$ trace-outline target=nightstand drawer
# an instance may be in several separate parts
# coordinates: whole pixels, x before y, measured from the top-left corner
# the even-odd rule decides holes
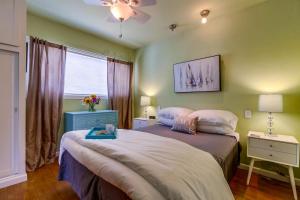
[[[252,148],[261,148],[267,150],[279,152],[291,154],[297,155],[297,144],[288,143],[273,141],[269,140],[265,140],[257,138],[249,138],[249,147]]]
[[[148,122],[143,120],[134,120],[134,127],[137,128],[142,128],[147,126],[148,124]]]
[[[264,149],[255,147],[249,147],[248,150],[248,156],[253,157],[264,159],[271,161],[289,165],[297,166],[297,155],[289,154],[290,153],[285,153],[274,151]]]
[[[135,118],[133,121],[133,129],[137,129],[147,127],[155,124],[156,122],[157,121],[153,119],[143,118]]]

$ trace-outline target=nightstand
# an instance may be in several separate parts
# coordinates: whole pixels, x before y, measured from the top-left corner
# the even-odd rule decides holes
[[[133,129],[137,129],[149,126],[156,124],[157,121],[155,119],[141,118],[134,118],[133,123]]]
[[[247,148],[247,154],[251,159],[247,180],[247,185],[249,184],[254,164],[255,161],[267,161],[280,164],[288,168],[290,179],[291,184],[293,191],[294,198],[297,200],[297,195],[293,171],[293,167],[299,167],[299,143],[296,138],[292,136],[282,135],[269,136],[262,132],[257,132],[251,131],[248,133]]]

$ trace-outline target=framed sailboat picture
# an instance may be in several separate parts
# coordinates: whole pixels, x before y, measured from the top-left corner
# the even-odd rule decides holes
[[[220,68],[220,54],[215,56],[207,57],[190,61],[174,64],[174,86],[175,92],[179,93],[196,92],[206,92],[221,91]]]

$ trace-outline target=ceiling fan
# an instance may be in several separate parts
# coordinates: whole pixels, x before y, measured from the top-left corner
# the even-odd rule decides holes
[[[142,7],[154,5],[156,4],[156,0],[84,0],[85,3],[89,5],[102,6],[110,7],[110,11],[111,11],[113,17],[109,17],[108,20],[110,22],[121,22],[125,21],[129,19],[133,19],[139,22],[140,23],[144,23],[148,21],[151,18],[150,15],[136,8],[141,7]]]

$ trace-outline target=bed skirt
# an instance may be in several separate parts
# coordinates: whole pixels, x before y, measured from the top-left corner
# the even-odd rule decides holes
[[[122,191],[116,187],[94,174],[84,166],[74,159],[69,152],[65,151],[62,156],[61,162],[59,170],[59,175],[58,179],[61,181],[66,181],[70,183],[73,189],[77,194],[80,199],[85,200],[129,200],[130,198]]]

